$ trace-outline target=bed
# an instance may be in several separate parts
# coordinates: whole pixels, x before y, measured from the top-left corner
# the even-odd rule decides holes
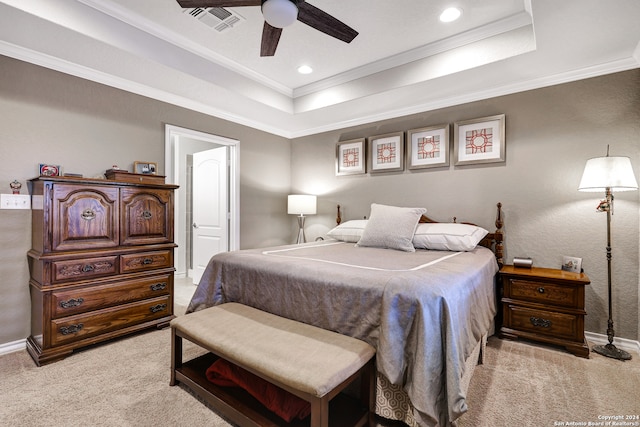
[[[227,302],[236,302],[363,340],[376,347],[378,378],[376,412],[383,417],[402,421],[411,426],[451,426],[466,410],[466,389],[486,337],[491,333],[496,312],[495,275],[502,262],[503,242],[501,204],[497,204],[496,231],[491,233],[470,223],[455,224],[482,229],[484,233],[471,243],[465,241],[462,248],[449,241],[450,235],[439,241],[428,238],[437,250],[421,249],[419,231],[428,226],[453,227],[451,223],[439,223],[424,215],[424,210],[411,211],[411,215],[418,216],[411,232],[410,248],[399,250],[370,242],[374,223],[385,233],[401,229],[404,222],[410,230],[410,222],[380,213],[373,208],[368,221],[348,221],[332,230],[331,239],[303,244],[221,253],[212,257],[188,307],[187,313]]]

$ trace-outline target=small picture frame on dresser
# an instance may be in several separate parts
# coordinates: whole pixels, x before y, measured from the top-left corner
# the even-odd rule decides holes
[[[563,256],[563,259],[561,268],[563,271],[567,271],[577,273],[582,273],[582,258],[573,257],[569,256]]]
[[[135,161],[134,164],[134,173],[139,174],[156,174],[157,172],[157,163],[151,162]]]

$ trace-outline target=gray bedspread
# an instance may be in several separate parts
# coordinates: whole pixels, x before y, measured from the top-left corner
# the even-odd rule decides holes
[[[466,358],[491,326],[496,310],[494,278],[498,269],[494,254],[481,246],[470,252],[453,252],[418,250],[414,253],[385,249],[356,247],[351,243],[327,241],[318,243],[222,253],[212,257],[189,306],[187,313],[226,302],[239,302],[266,311],[364,340],[377,348],[377,368],[391,383],[402,385],[418,412],[421,425],[447,426],[466,411],[465,397],[460,384]]]

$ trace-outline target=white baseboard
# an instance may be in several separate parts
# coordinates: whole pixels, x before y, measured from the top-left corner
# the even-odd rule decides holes
[[[624,338],[614,337],[613,344],[617,347],[621,349],[629,352],[633,352],[640,357],[640,341],[636,341]],[[608,339],[607,335],[590,332],[585,332],[585,336],[588,341],[592,343],[597,345],[601,345],[608,344]]]
[[[6,354],[12,353],[18,351],[26,349],[26,339],[22,339],[22,340],[15,341],[2,344],[0,344],[0,356]]]

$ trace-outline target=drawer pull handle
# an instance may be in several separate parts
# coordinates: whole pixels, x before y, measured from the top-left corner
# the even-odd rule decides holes
[[[166,289],[167,284],[165,283],[167,282],[163,282],[159,283],[153,284],[149,288],[153,291],[158,291]]]
[[[74,299],[73,298],[67,301],[61,301],[59,306],[65,309],[81,306],[80,305],[84,302],[84,298],[80,298]]]
[[[88,265],[83,265],[82,270],[82,272],[86,273],[95,271],[94,270],[94,266],[92,265],[86,264]]]
[[[167,308],[167,304],[158,304],[150,307],[150,311],[153,313],[157,313],[158,312],[163,311]]]
[[[551,327],[552,323],[550,320],[540,318],[536,317],[530,317],[530,322],[531,322],[533,326],[538,327],[547,328]]]
[[[536,290],[541,294],[544,294],[545,292],[545,291],[544,287],[540,287]]]
[[[83,327],[84,326],[81,322],[80,324],[65,326],[60,327],[59,330],[62,335],[66,335],[78,333]]]
[[[81,218],[87,221],[89,221],[95,219],[96,215],[96,213],[91,209],[86,209],[82,211]]]
[[[152,213],[150,211],[146,210],[144,212],[143,210],[142,217],[143,219],[148,220],[152,218]]]
[[[143,265],[148,265],[153,263],[153,259],[151,258],[144,258],[143,261]]]

